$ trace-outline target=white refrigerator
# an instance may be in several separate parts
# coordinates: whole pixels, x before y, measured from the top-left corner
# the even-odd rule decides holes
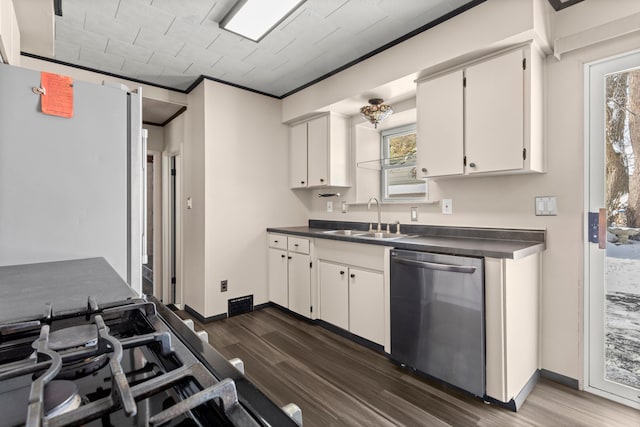
[[[99,85],[73,80],[73,116],[69,118],[43,114],[40,93],[41,73],[0,63],[0,266],[96,257],[103,257],[134,290],[140,293],[143,231],[143,169],[146,159],[142,140],[141,91],[133,92],[120,85]]]

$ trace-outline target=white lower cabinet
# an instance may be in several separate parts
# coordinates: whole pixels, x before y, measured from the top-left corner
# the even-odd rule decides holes
[[[486,336],[486,395],[503,402],[514,400],[517,406],[521,404],[527,393],[521,394],[539,368],[539,303],[541,258],[540,254],[534,254],[518,260],[508,259],[485,258],[485,314]]]
[[[319,261],[320,299],[320,318],[325,321],[346,330],[349,330],[349,291],[348,268],[344,266],[329,262]]]
[[[385,345],[386,330],[387,326],[385,309],[384,248],[374,245],[359,244],[316,239],[316,251],[318,262],[319,318],[324,321],[378,344]]]
[[[308,254],[302,254],[291,252],[289,253],[288,276],[289,303],[288,308],[293,311],[306,317],[310,317],[311,313],[310,283],[311,275],[311,271],[310,258]]]
[[[270,301],[306,317],[311,317],[311,269],[310,240],[274,234],[269,234],[268,265],[268,284]]]
[[[284,307],[288,307],[288,266],[287,251],[274,248],[268,248],[268,273],[269,295],[269,300]]]
[[[349,331],[354,334],[380,344],[384,344],[384,278],[382,273],[367,271],[354,268],[349,268]]]

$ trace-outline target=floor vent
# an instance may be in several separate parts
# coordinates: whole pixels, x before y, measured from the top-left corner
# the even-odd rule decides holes
[[[249,295],[247,296],[239,297],[228,300],[228,317],[250,312],[254,310],[253,301],[253,295]]]

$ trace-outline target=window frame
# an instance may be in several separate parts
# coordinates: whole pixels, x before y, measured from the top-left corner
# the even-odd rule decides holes
[[[381,150],[380,173],[380,187],[381,201],[386,203],[403,202],[421,202],[428,198],[428,186],[425,179],[425,186],[424,193],[417,197],[389,197],[388,175],[387,171],[395,169],[399,169],[413,167],[417,167],[417,162],[415,159],[412,164],[399,166],[395,165],[388,165],[386,161],[390,158],[389,149],[389,140],[393,137],[413,133],[417,133],[416,128],[416,123],[410,124],[382,130],[380,133],[380,146]],[[416,142],[416,154],[417,152],[417,140]]]

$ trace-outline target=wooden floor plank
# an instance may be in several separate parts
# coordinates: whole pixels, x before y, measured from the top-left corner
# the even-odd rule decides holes
[[[392,363],[385,355],[369,349],[310,322],[299,319],[276,308],[272,307],[203,325],[195,320],[197,330],[203,329],[209,332],[209,342],[227,358],[240,357],[245,363],[246,375],[278,405],[294,402],[302,408],[305,427],[360,426],[402,426],[539,427],[554,426],[589,427],[640,427],[640,412],[589,393],[574,390],[542,378],[517,414],[497,406],[485,404],[482,400],[417,375]],[[179,315],[184,318],[191,318],[186,312],[180,311]]]

